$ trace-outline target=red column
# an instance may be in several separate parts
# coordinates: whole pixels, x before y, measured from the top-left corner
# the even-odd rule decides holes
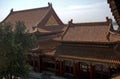
[[[42,62],[41,60],[42,67],[41,70],[44,70],[45,66],[45,64],[43,60],[43,56],[42,58]]]
[[[60,76],[62,76],[62,63],[63,62],[59,61],[60,65]]]
[[[74,78],[76,78],[76,63],[74,62],[73,66],[73,70]]]
[[[57,75],[57,62],[56,60],[54,64],[55,65],[55,69],[54,72],[55,70],[55,75]]]
[[[108,66],[108,79],[110,79],[111,72],[110,71],[110,66]]]
[[[58,75],[60,74],[60,63],[61,62],[57,61],[55,63],[55,74]]]
[[[40,72],[41,71],[40,68],[40,56],[38,54],[38,71]]]
[[[61,77],[63,74],[62,73],[63,71],[62,68],[63,70],[62,65],[62,61],[60,61],[60,73]]]
[[[68,65],[69,68],[70,74],[72,70],[71,71],[72,64],[71,62],[69,67]]]
[[[33,54],[32,58],[33,58],[32,62],[33,60],[33,69],[35,72],[35,58]]]
[[[63,60],[62,63],[63,69],[62,67],[63,71],[63,75],[65,71],[65,62]]]
[[[66,73],[66,69],[65,60],[63,63],[64,69],[64,73]]]
[[[58,61],[57,68],[58,66],[57,72],[59,76],[60,74],[60,61]]]
[[[103,74],[102,76],[103,70],[103,65],[101,65],[101,79],[103,79]]]
[[[93,75],[93,79],[94,79],[95,75],[95,65],[92,65],[93,69],[92,71]]]
[[[76,74],[78,77],[79,69],[79,63],[77,61],[76,66]]]
[[[81,76],[81,66],[79,62],[79,76]]]
[[[90,64],[90,79],[93,79],[93,66],[94,65]]]

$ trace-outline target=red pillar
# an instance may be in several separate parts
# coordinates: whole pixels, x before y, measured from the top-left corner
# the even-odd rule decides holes
[[[40,56],[38,54],[38,71],[41,72],[40,65]]]
[[[60,74],[60,61],[58,61],[58,65],[57,65],[58,67],[57,72],[59,76]]]
[[[66,69],[65,60],[63,63],[64,68],[62,69],[64,69],[64,73],[66,73]]]
[[[44,70],[45,66],[45,64],[43,60],[44,60],[42,56],[41,67],[42,65],[41,70],[41,71]]]
[[[59,75],[60,73],[60,63],[61,62],[57,61],[55,63],[55,75]]]
[[[79,62],[79,76],[81,76],[81,66]]]
[[[63,69],[63,75],[65,71],[65,65],[64,61],[62,61]]]
[[[79,63],[77,61],[76,66],[76,74],[78,77],[79,69]]]
[[[95,65],[92,65],[93,69],[92,71],[93,75],[93,79],[94,79],[95,75]]]
[[[71,62],[69,67],[68,65],[69,69],[69,70],[71,74],[72,68],[71,70],[72,64]]]
[[[73,71],[74,77],[75,79],[77,75],[76,74],[76,63],[74,63],[73,66]]]
[[[93,79],[93,66],[94,65],[90,64],[90,79]]]
[[[64,73],[64,61],[62,61],[62,76]]]
[[[108,66],[108,79],[112,79],[110,77],[111,73],[110,70],[110,66]]]
[[[62,77],[63,73],[63,69],[62,64],[63,66],[62,61],[60,61],[60,74]]]
[[[54,64],[55,65],[55,69],[54,72],[55,70],[55,75],[57,75],[57,62],[56,60]]]
[[[102,76],[103,70],[103,65],[101,65],[101,79],[103,79],[103,74]]]
[[[35,72],[35,58],[33,54],[32,58],[33,58],[32,62],[33,60],[33,69]]]
[[[40,57],[39,52],[40,54],[40,48],[38,44],[38,55],[37,53],[38,59],[37,58],[38,68],[38,72],[41,72],[41,63],[40,65],[41,61],[40,63]]]

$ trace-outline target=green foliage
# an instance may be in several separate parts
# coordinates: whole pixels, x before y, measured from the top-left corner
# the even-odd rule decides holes
[[[12,24],[8,23],[4,23],[0,24],[0,78],[4,77],[3,76],[7,78],[9,76],[7,75],[12,75],[22,77],[28,76],[27,75],[29,71],[29,66],[26,62],[25,59],[26,61],[26,54],[29,53],[29,50],[32,49],[35,44],[36,39],[34,35],[33,34],[29,34],[23,22],[17,21],[19,22],[16,22],[15,28],[11,28],[13,27]]]

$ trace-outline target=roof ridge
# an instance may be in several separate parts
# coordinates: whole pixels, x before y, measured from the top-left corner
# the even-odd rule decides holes
[[[63,33],[63,35],[61,37],[62,41],[65,35],[68,31],[72,24],[73,20],[74,19],[72,19],[68,22],[67,27]]]
[[[110,37],[110,29],[112,26],[112,20],[108,18],[106,18],[106,21],[98,22],[81,23],[72,23],[72,19],[70,22],[69,20],[68,28],[64,31],[66,31],[63,36],[62,38],[63,42],[64,40],[67,41],[76,41],[80,42],[80,41],[84,42],[82,41],[95,42],[111,42],[109,37]]]
[[[72,22],[73,26],[75,25],[76,26],[82,25],[80,26],[85,26],[98,25],[103,25],[103,24],[107,25],[108,24],[105,20],[104,22],[90,22],[86,23],[88,22],[84,23],[73,23]]]
[[[25,12],[37,10],[42,9],[48,9],[50,7],[48,6],[45,7],[35,8],[22,10],[14,11],[10,12],[12,13]]]
[[[79,25],[84,26],[99,25],[108,25],[108,27],[110,23],[111,25],[112,21],[110,18],[106,17],[106,21],[102,21],[94,22],[89,22],[77,23],[73,23],[73,21],[72,19],[68,25],[72,26],[76,25],[74,26],[81,26]]]

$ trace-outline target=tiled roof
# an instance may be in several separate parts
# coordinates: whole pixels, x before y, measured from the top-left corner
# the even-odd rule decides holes
[[[24,22],[27,28],[30,32],[33,32],[33,28],[38,27],[40,28],[39,32],[40,31],[41,32],[41,28],[43,33],[43,29],[46,33],[46,31],[50,31],[51,30],[44,30],[46,29],[49,27],[45,27],[43,28],[45,29],[39,27],[44,26],[45,23],[50,17],[52,14],[54,16],[59,24],[63,25],[62,21],[61,21],[55,12],[52,7],[52,4],[48,3],[48,6],[46,7],[31,9],[19,11],[15,11],[11,10],[10,14],[2,21],[5,22],[9,22],[13,24],[17,23],[16,22],[16,21],[20,21]]]
[[[32,30],[32,33],[36,33],[40,35],[45,35],[52,34],[63,33],[65,31],[65,27],[67,26],[63,25],[56,25],[54,26],[43,26],[35,28],[33,32]]]
[[[115,42],[119,42],[120,40],[120,34],[116,32],[114,32],[110,34],[110,40]]]
[[[120,26],[120,0],[108,0],[109,6],[110,4],[111,11],[115,19],[119,26]]]
[[[103,22],[98,22],[84,23],[70,23],[68,24],[68,28],[66,29],[66,33],[65,31],[62,37],[63,38],[59,40],[62,41],[69,41],[84,42],[109,42],[113,40],[110,40],[110,30],[112,29],[112,25],[111,20],[107,18],[107,21]]]
[[[101,22],[82,23],[73,23],[70,21],[66,30],[61,38],[55,40],[62,42],[61,43],[61,45],[57,47],[55,55],[56,55],[56,57],[64,59],[72,59],[86,61],[98,62],[103,63],[120,64],[120,60],[119,47],[115,44],[119,42],[120,40],[120,34],[114,32],[112,24],[112,20],[107,18],[107,21]]]
[[[41,29],[45,29],[43,30],[55,32],[64,31],[65,25],[54,25],[50,26],[43,26],[39,28]]]
[[[40,22],[41,22],[50,10],[50,8],[49,7],[46,7],[42,8],[32,9],[28,10],[20,11],[11,12],[8,16],[4,21],[5,22],[9,22],[13,24],[17,23],[16,22],[16,21],[20,21],[24,22],[27,27],[27,30],[28,28],[31,32],[32,31],[32,27],[38,26],[36,25]]]

